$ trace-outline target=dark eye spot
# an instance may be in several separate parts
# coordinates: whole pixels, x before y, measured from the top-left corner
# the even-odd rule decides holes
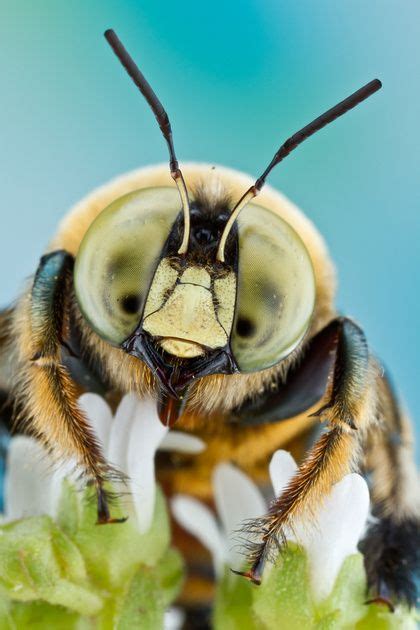
[[[128,314],[133,314],[138,313],[140,308],[141,300],[140,296],[135,294],[124,295],[120,300],[121,308]]]
[[[239,336],[244,337],[251,337],[255,332],[255,324],[248,318],[240,316],[237,321],[236,326],[236,331]]]

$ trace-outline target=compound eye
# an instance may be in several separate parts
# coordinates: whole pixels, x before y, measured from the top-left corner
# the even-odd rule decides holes
[[[180,210],[180,202],[178,193],[175,189],[162,187],[137,190],[118,199],[100,213],[86,232],[77,255],[74,278],[76,295],[81,311],[93,329],[102,337],[113,344],[119,345],[135,330],[141,318],[146,298],[153,275],[161,256],[163,247]]]
[[[231,347],[239,369],[243,372],[254,372],[273,366],[293,351],[302,339],[308,329],[315,302],[315,285],[313,267],[307,250],[301,239],[291,226],[278,216],[265,208],[250,204],[243,209],[238,219],[239,257],[237,298],[233,331],[231,337]]]

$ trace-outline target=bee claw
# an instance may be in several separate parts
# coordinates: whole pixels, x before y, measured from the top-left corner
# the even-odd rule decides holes
[[[241,571],[235,570],[231,568],[231,572],[235,574],[243,577],[247,579],[256,585],[260,585],[261,583],[261,577],[254,573],[253,569],[251,568],[250,570],[246,571]]]
[[[382,605],[387,607],[391,613],[395,613],[395,608],[392,602],[387,598],[382,596],[379,596],[368,600],[364,602],[366,606],[367,605],[374,604]]]
[[[102,485],[99,485],[97,489],[97,519],[96,524],[101,525],[119,523],[124,523],[128,517],[116,518],[111,518],[108,502],[107,494]]]
[[[265,546],[264,549],[260,556],[257,558],[248,571],[243,571],[243,572],[232,569],[230,570],[236,574],[244,577],[256,585],[260,585],[262,581],[262,575],[265,564],[267,550]]]
[[[96,520],[96,525],[101,525],[110,524],[123,523],[127,521],[129,517],[116,518],[98,517],[97,522]]]

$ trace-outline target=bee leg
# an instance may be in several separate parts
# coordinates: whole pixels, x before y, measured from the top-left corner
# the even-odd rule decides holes
[[[96,490],[97,494],[97,524],[100,525],[104,524],[121,523],[125,522],[127,519],[127,517],[117,518],[112,518],[110,515],[109,505],[109,501],[106,490],[102,485],[98,485]]]
[[[13,412],[13,396],[11,392],[11,386],[10,377],[13,367],[13,354],[11,350],[13,312],[13,308],[8,308],[0,311],[0,436],[10,433],[11,429]],[[0,437],[0,443],[3,439]]]
[[[378,603],[383,600],[404,602],[409,606],[416,606],[416,576],[420,569],[420,502],[417,473],[414,461],[412,432],[409,419],[400,409],[391,385],[386,375],[380,374],[377,378],[378,404],[378,421],[367,434],[365,442],[365,467],[371,481],[372,509],[375,522],[371,524],[360,546],[364,556],[370,594]]]
[[[317,412],[322,419],[327,421],[328,428],[315,444],[284,491],[272,504],[268,513],[261,518],[244,525],[244,530],[250,540],[249,546],[251,567],[245,575],[256,583],[260,583],[265,562],[284,539],[285,528],[292,527],[296,518],[315,513],[323,498],[330,492],[332,485],[340,480],[344,475],[352,470],[359,450],[360,438],[366,428],[374,417],[375,405],[374,387],[376,371],[375,366],[369,356],[365,337],[361,329],[349,319],[341,318],[337,320],[338,326],[338,343],[336,357],[329,394],[329,403]]]
[[[67,324],[66,318],[71,306],[73,256],[63,251],[56,251],[42,257],[30,293],[25,296],[18,307],[15,322],[15,335],[18,345],[18,381],[15,391],[19,409],[18,420],[23,421],[27,428],[40,439],[55,456],[75,460],[87,478],[92,480],[97,490],[98,502],[98,522],[110,521],[104,485],[109,478],[118,475],[107,463],[101,448],[87,419],[77,404],[77,392],[75,384],[61,360],[61,347]]]

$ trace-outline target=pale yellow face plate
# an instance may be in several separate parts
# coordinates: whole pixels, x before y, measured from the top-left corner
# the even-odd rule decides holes
[[[205,350],[225,347],[228,343],[233,321],[236,296],[236,281],[235,274],[231,272],[219,278],[212,278],[208,270],[195,265],[180,271],[172,266],[166,257],[158,266],[150,288],[143,316],[143,329],[154,337],[160,338],[160,345],[166,351],[181,358],[193,358],[204,354]]]

